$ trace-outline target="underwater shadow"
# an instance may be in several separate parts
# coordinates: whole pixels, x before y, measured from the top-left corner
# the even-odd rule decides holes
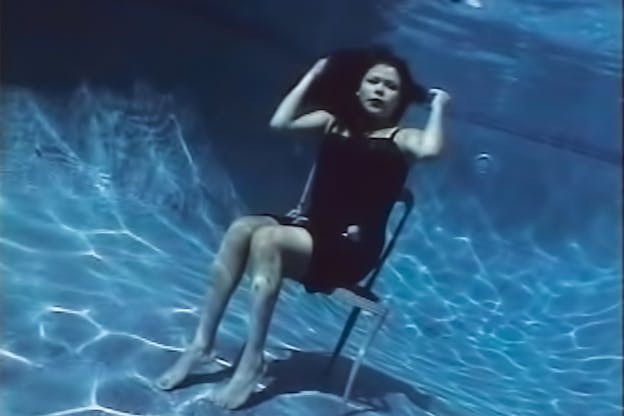
[[[270,381],[265,389],[253,395],[241,409],[251,408],[281,395],[310,391],[330,394],[341,398],[344,391],[353,360],[341,356],[337,358],[331,371],[325,373],[330,357],[328,353],[310,352],[288,349],[290,356],[286,359],[272,361],[269,365],[266,377]],[[392,393],[401,393],[415,406],[425,411],[431,408],[433,397],[418,391],[411,385],[363,364],[358,371],[349,400],[355,403],[367,405],[367,409],[357,410],[353,409],[343,415],[352,415],[366,411],[391,411],[386,395]]]
[[[307,392],[326,394],[336,397],[336,401],[342,401],[342,397],[353,361],[349,358],[341,356],[336,359],[331,371],[326,371],[330,358],[329,352],[315,352],[295,350],[286,348],[277,348],[279,357],[269,362],[263,384],[267,387],[253,394],[246,403],[236,410],[248,410],[283,395]],[[389,403],[396,401],[387,396],[391,394],[402,394],[414,410],[415,414],[422,412],[433,412],[440,416],[466,416],[465,412],[452,408],[442,399],[420,391],[410,384],[366,365],[362,364],[356,376],[349,400],[349,407],[341,407],[340,416],[351,416],[372,411],[391,414],[395,411]],[[194,385],[218,383],[231,377],[239,357],[239,354],[230,356],[234,360],[224,359],[235,364],[228,367],[219,366],[218,370],[212,365],[202,368],[198,368],[196,373],[190,375],[175,389],[183,389]]]

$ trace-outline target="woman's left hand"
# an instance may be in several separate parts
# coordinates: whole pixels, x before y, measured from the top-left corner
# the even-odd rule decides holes
[[[431,101],[431,106],[433,107],[438,106],[440,107],[446,104],[451,98],[449,94],[445,91],[441,89],[435,88],[433,88],[429,90],[429,94],[433,95],[433,99]]]
[[[361,231],[359,226],[357,225],[352,224],[347,227],[346,231],[342,233],[342,237],[343,236],[353,241],[359,242],[361,239]]]

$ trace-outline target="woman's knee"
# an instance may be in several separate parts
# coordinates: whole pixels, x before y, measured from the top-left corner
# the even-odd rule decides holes
[[[281,280],[281,276],[272,276],[261,274],[257,274],[253,276],[252,285],[252,292],[256,294],[263,295],[274,295],[279,291]]]
[[[279,226],[273,226],[269,227],[263,227],[255,231],[252,235],[250,249],[251,255],[256,267],[276,261],[279,262],[279,271],[282,276],[271,276],[279,282],[281,277],[286,276],[297,279],[305,275],[308,266],[312,251],[312,242],[311,237],[305,229],[299,228]],[[279,283],[271,281],[267,284],[274,286]],[[257,277],[263,279],[270,277],[262,276]]]
[[[278,288],[281,277],[281,272],[282,254],[279,246],[280,232],[279,227],[262,227],[254,232],[251,241],[250,251],[254,269],[252,287],[257,292],[269,293],[274,291]]]

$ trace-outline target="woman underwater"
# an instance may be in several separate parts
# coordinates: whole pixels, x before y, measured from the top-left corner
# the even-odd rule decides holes
[[[280,290],[283,276],[303,283],[309,292],[330,292],[337,287],[349,287],[363,279],[374,266],[383,247],[388,216],[403,187],[409,168],[415,161],[440,155],[443,142],[442,121],[444,107],[450,97],[441,89],[424,90],[414,82],[404,61],[382,48],[372,48],[364,51],[321,59],[305,74],[279,105],[270,122],[272,129],[308,131],[322,135],[308,206],[305,211],[287,216],[259,215],[244,216],[234,221],[225,234],[210,270],[212,283],[206,294],[200,319],[193,341],[179,358],[156,382],[156,386],[165,390],[172,389],[181,383],[197,363],[214,359],[214,337],[229,299],[246,269],[252,277],[252,300],[248,338],[231,379],[214,387],[207,396],[217,405],[231,409],[241,406],[249,398],[266,369],[263,352],[271,316]],[[327,70],[346,58],[349,77],[339,77],[340,86],[335,86],[337,76],[330,83],[326,108],[304,111],[306,97],[312,96],[313,87],[327,81]],[[424,130],[399,127],[398,122],[411,102],[427,101],[430,97],[431,111]]]

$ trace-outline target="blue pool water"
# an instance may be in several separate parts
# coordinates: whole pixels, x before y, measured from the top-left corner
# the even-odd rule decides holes
[[[614,416],[622,413],[622,350],[621,171],[616,89],[620,50],[611,13],[622,11],[586,2],[551,10],[544,6],[483,2],[485,7],[476,10],[449,2],[426,2],[381,10],[365,1],[366,12],[394,23],[374,36],[408,53],[410,42],[426,42],[413,53],[425,58],[417,70],[423,77],[450,89],[455,105],[448,119],[449,150],[443,159],[418,165],[407,182],[416,195],[416,206],[375,288],[391,312],[369,352],[355,384],[351,411],[345,413],[340,400],[350,360],[368,325],[363,316],[331,378],[319,374],[350,310],[322,295],[310,295],[290,281],[284,285],[270,329],[267,352],[272,359],[266,388],[238,413],[250,415],[304,415],[365,414],[460,416]],[[2,146],[0,150],[0,248],[2,336],[0,340],[0,415],[226,415],[203,397],[214,376],[198,371],[184,388],[167,393],[150,385],[191,340],[209,278],[207,271],[228,223],[242,214],[270,209],[286,211],[293,205],[304,180],[312,149],[244,126],[264,124],[294,71],[283,69],[283,79],[250,75],[241,63],[253,58],[257,72],[268,71],[258,49],[287,63],[290,45],[278,44],[276,32],[296,44],[307,28],[288,25],[264,12],[215,4],[215,18],[247,23],[248,32],[211,25],[210,31],[239,45],[239,55],[220,49],[221,68],[208,67],[220,76],[242,77],[236,91],[223,77],[203,85],[204,101],[195,99],[192,91],[131,78],[131,87],[86,79],[56,85],[6,76],[1,95]],[[230,303],[216,343],[221,356],[232,360],[245,338],[250,282],[246,278]],[[416,109],[408,121],[421,124],[426,113]],[[331,49],[332,36],[326,34],[313,40]],[[147,3],[135,2],[136,10],[158,15]],[[270,36],[256,37],[249,16]],[[513,26],[505,37],[491,37],[499,29]],[[588,55],[594,58],[592,70],[585,68]],[[391,215],[391,226],[399,219],[400,210]],[[262,101],[267,109],[249,111]],[[453,52],[440,52],[453,43]],[[329,17],[323,25],[338,24]]]

